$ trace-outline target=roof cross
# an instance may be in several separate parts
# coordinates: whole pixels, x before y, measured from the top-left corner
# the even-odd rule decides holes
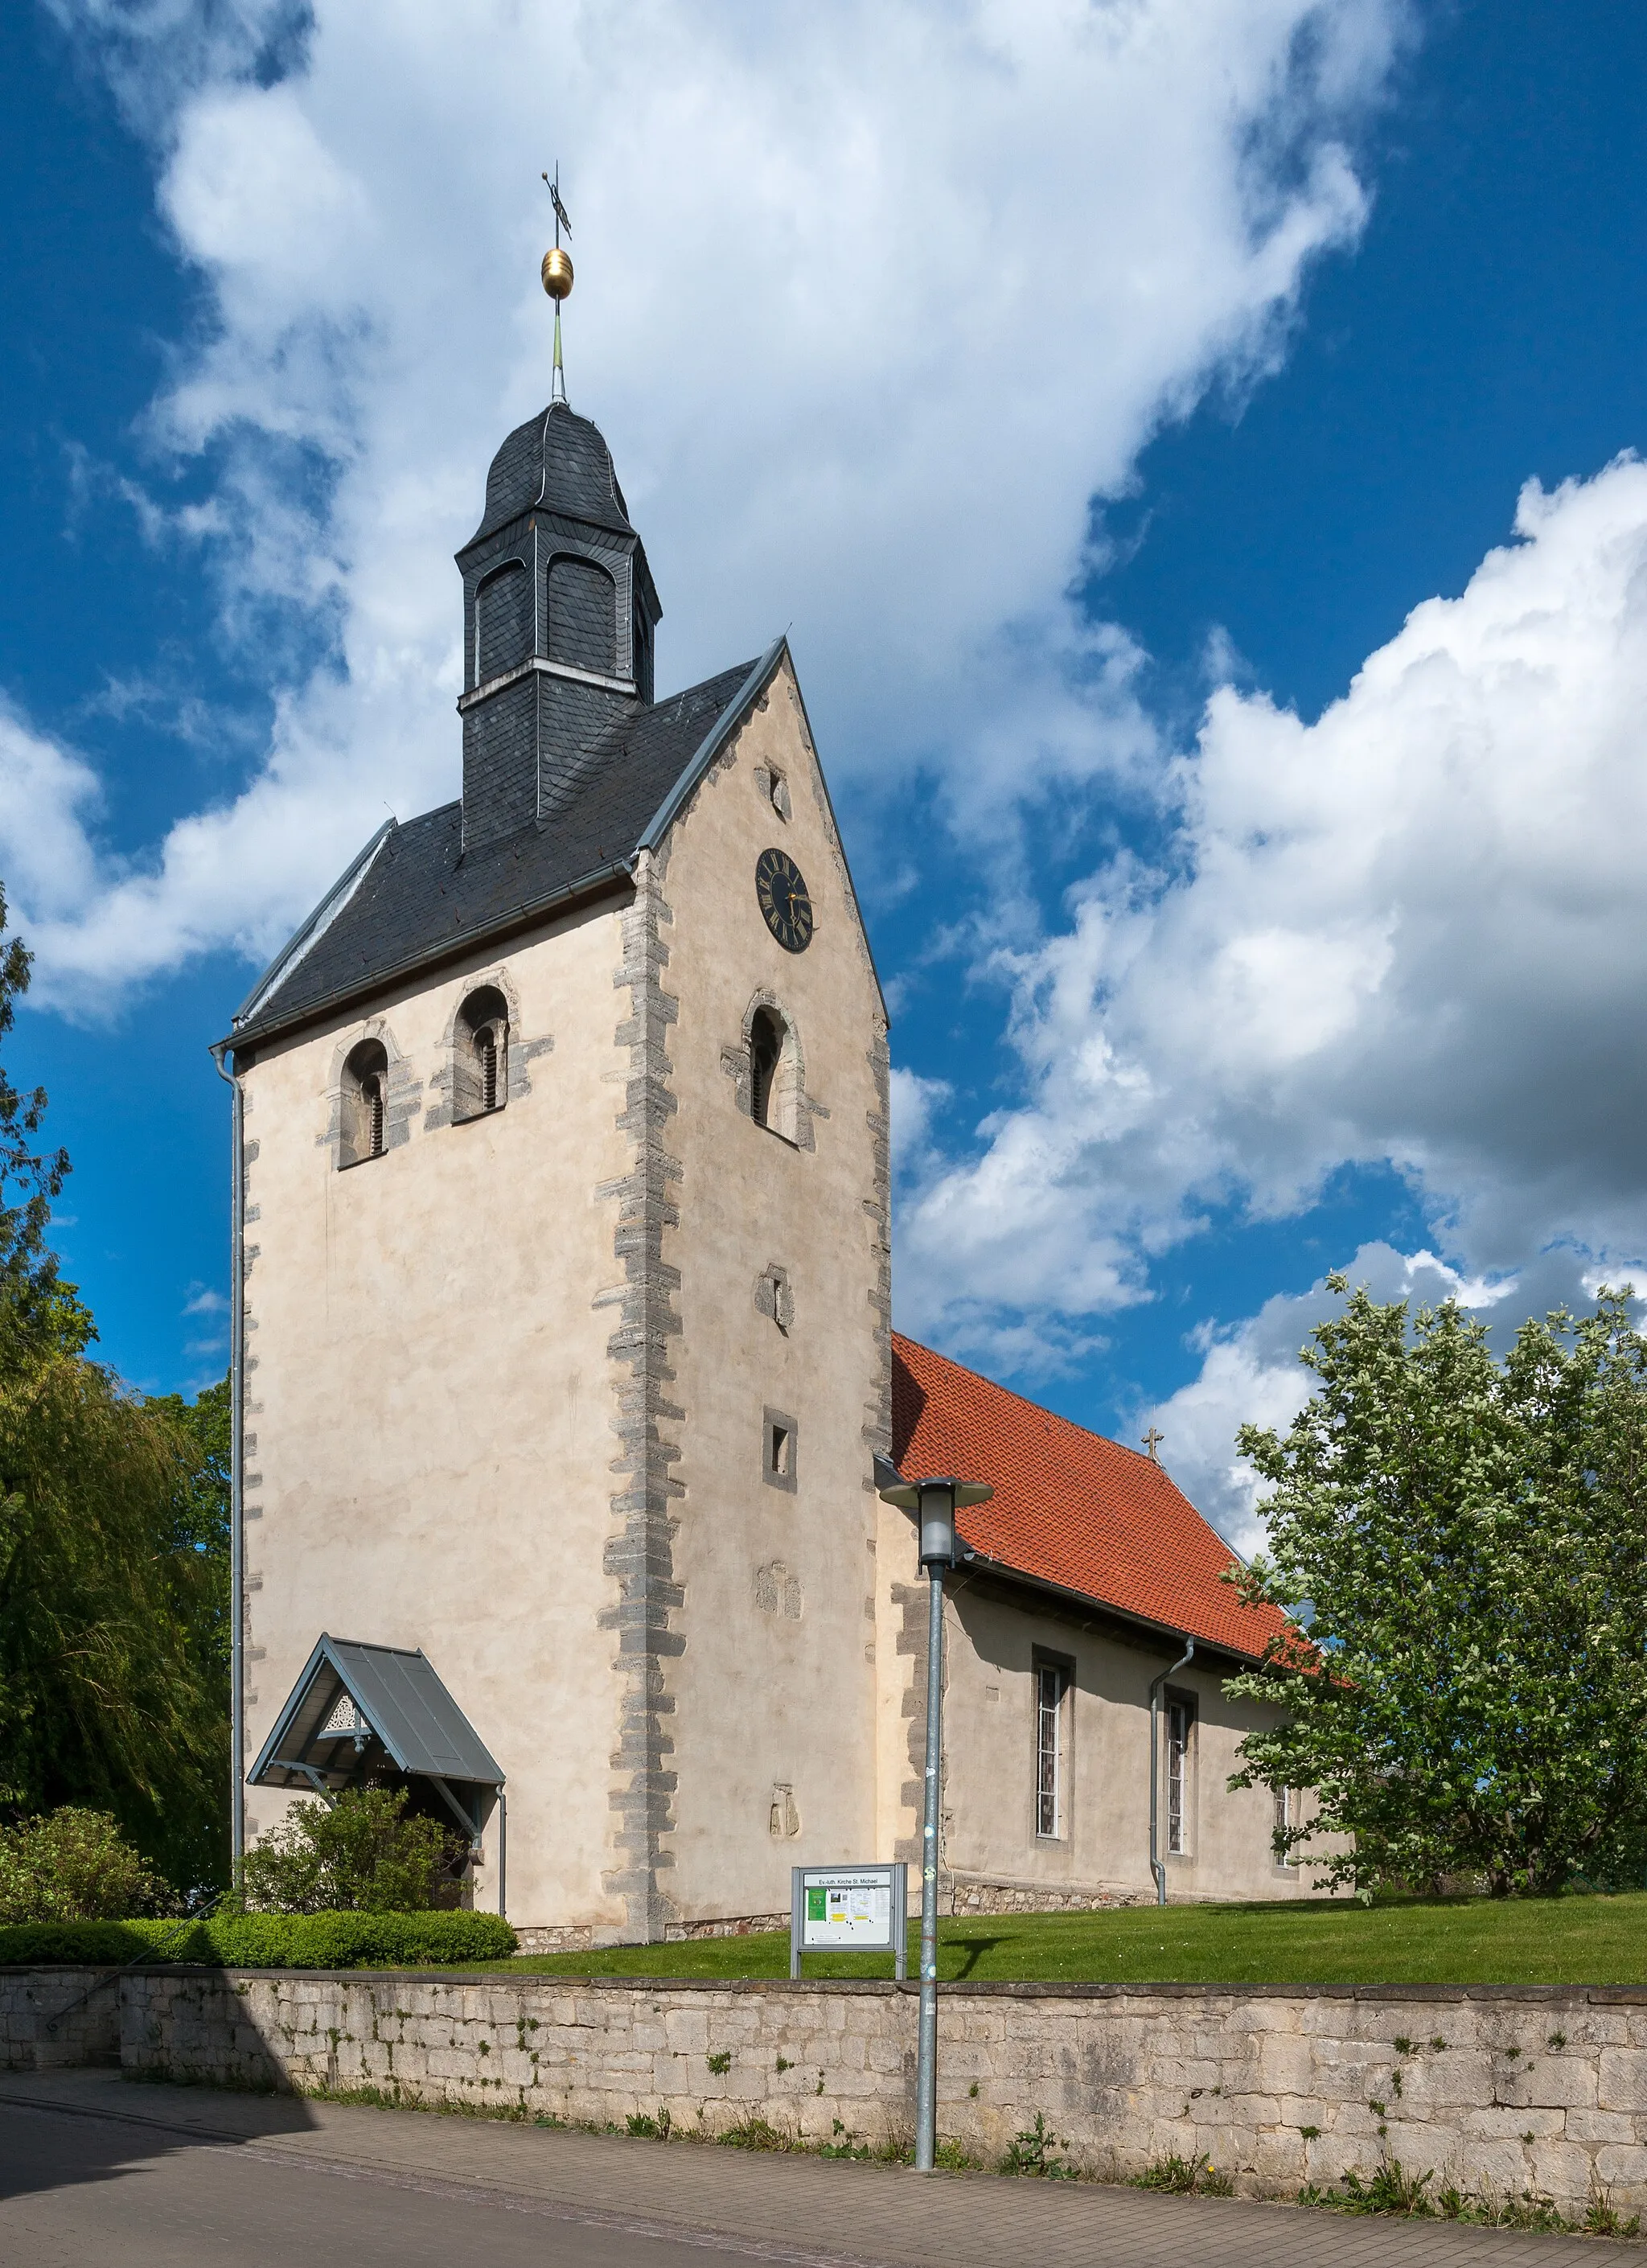
[[[1152,1424],[1142,1439],[1150,1460],[1158,1463],[1158,1447],[1166,1438]]]
[[[561,228],[564,228],[569,239],[572,233],[569,217],[558,190],[558,158],[553,180],[546,171],[541,177],[551,195],[556,223],[556,243],[558,246]]]

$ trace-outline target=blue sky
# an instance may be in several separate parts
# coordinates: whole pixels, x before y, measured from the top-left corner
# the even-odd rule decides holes
[[[118,1367],[145,1388],[199,1384],[222,1365],[225,1100],[207,1054],[266,951],[379,820],[454,792],[455,571],[489,448],[547,391],[535,168],[561,153],[581,262],[567,335],[573,401],[607,428],[664,593],[661,681],[682,682],[791,631],[894,1010],[900,1086],[900,1319],[1082,1420],[1130,1439],[1155,1415],[1173,1469],[1236,1535],[1250,1532],[1229,1438],[1241,1416],[1284,1417],[1326,1269],[1423,1295],[1456,1287],[1503,1325],[1647,1254],[1647,1182],[1636,1157],[1647,821],[1636,799],[1647,632],[1647,477],[1614,461],[1647,439],[1646,22],[1622,4],[1145,0],[1124,40],[1107,9],[928,7],[809,11],[655,0],[645,43],[504,10],[55,4],[0,17],[9,354],[0,370],[9,605],[0,623],[0,866],[41,974],[11,1049],[75,1160],[58,1236]]]

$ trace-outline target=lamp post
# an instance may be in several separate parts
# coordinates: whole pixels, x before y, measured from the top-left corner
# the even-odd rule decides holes
[[[918,1514],[920,1565],[929,1577],[929,1630],[923,1818],[922,1852],[922,1896],[915,2152],[915,2170],[930,2173],[934,2169],[936,2137],[937,1983],[936,1959],[938,1835],[941,1803],[944,1577],[960,1555],[955,1518],[957,1508],[989,1500],[994,1490],[988,1484],[963,1482],[952,1476],[926,1478],[881,1488],[883,1500]]]

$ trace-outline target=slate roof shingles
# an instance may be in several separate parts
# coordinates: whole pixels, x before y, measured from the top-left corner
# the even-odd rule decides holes
[[[893,1334],[893,1461],[908,1479],[941,1474],[989,1482],[996,1491],[991,1501],[961,1513],[957,1525],[972,1549],[1011,1569],[1247,1658],[1261,1656],[1268,1639],[1285,1626],[1278,1610],[1246,1607],[1221,1576],[1237,1557],[1156,1462],[1066,1420],[900,1334]]]
[[[462,850],[460,802],[453,802],[391,828],[353,895],[316,939],[276,981],[233,1035],[238,1049],[450,948],[460,951],[584,881],[617,874],[633,856],[645,828],[750,676],[755,663],[745,662],[623,719],[591,747],[578,767],[582,777],[571,801],[554,816],[465,856]]]

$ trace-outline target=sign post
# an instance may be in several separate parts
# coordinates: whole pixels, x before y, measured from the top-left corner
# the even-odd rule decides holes
[[[852,1867],[791,1868],[790,1978],[800,1978],[802,1954],[807,1950],[840,1949],[893,1954],[896,1980],[907,1976],[907,1865],[903,1862]]]

